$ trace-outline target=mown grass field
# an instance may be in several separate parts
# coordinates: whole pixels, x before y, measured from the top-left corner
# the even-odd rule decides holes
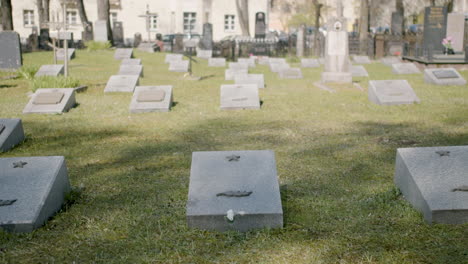
[[[0,81],[0,117],[5,118],[22,118],[27,141],[0,157],[63,155],[66,159],[71,183],[76,189],[72,198],[63,209],[43,227],[29,234],[13,234],[0,231],[0,263],[468,263],[468,225],[428,225],[417,211],[405,201],[393,183],[396,148],[410,147],[468,145],[468,87],[452,86],[443,87],[425,84],[421,74],[395,76],[389,67],[377,62],[365,66],[372,79],[407,79],[421,100],[420,105],[380,106],[370,103],[367,98],[367,78],[356,78],[364,92],[351,85],[331,85],[338,92],[330,93],[317,88],[312,84],[320,79],[321,68],[303,70],[304,80],[281,80],[265,66],[259,65],[250,72],[265,74],[266,88],[260,91],[262,110],[224,111],[219,110],[219,88],[224,82],[224,68],[209,68],[203,59],[194,68],[194,74],[208,77],[200,81],[183,80],[181,73],[169,72],[163,54],[133,53],[143,61],[145,77],[140,80],[140,85],[173,85],[175,105],[170,113],[129,114],[130,93],[103,94],[104,86],[110,76],[118,71],[119,63],[113,59],[113,50],[89,52],[79,50],[70,67],[70,74],[89,87],[87,91],[76,95],[79,106],[62,115],[23,115],[22,111],[28,100],[28,82],[21,79]],[[185,214],[192,151],[239,150],[259,150],[270,149],[275,151],[283,206],[285,226],[279,230],[262,230],[243,233],[217,233],[187,228]],[[24,65],[38,65],[52,63],[52,52],[24,54]],[[462,75],[468,80],[468,71],[462,71]]]

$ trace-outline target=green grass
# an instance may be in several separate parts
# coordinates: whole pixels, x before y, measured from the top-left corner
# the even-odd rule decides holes
[[[79,106],[62,115],[21,115],[28,100],[29,87],[24,79],[2,81],[0,88],[0,115],[4,118],[22,118],[27,139],[24,143],[0,157],[62,155],[66,157],[71,183],[76,189],[64,209],[42,227],[30,234],[13,234],[0,232],[0,263],[303,263],[468,263],[468,225],[427,225],[421,215],[405,201],[393,184],[394,163],[397,148],[452,145],[466,145],[468,141],[468,88],[453,86],[443,87],[425,84],[422,74],[399,76],[392,74],[390,68],[379,63],[365,65],[372,79],[407,79],[421,99],[420,105],[378,106],[368,102],[367,91],[361,91],[351,85],[332,85],[338,93],[328,93],[313,86],[313,82],[319,81],[321,69],[303,69],[304,80],[281,80],[265,66],[258,65],[252,72],[265,74],[266,88],[259,91],[263,104],[261,110],[223,111],[219,110],[219,88],[224,82],[224,68],[207,68],[207,62],[202,60],[193,68],[197,76],[212,76],[198,82],[181,79],[182,74],[169,72],[168,65],[163,63],[164,54],[134,53],[143,62],[145,75],[139,85],[173,85],[176,106],[168,113],[129,114],[130,94],[104,94],[103,90],[109,76],[118,72],[119,62],[115,61],[111,50],[89,52],[78,50],[70,68],[70,75],[89,87],[87,91],[76,95]],[[279,230],[262,230],[243,233],[218,233],[187,228],[185,214],[192,151],[229,150],[258,150],[268,149],[275,150],[283,205],[285,226]],[[50,52],[24,54],[25,65],[37,66],[53,60]],[[368,78],[359,78],[360,85],[367,89]],[[462,71],[462,75],[468,80],[468,72]]]

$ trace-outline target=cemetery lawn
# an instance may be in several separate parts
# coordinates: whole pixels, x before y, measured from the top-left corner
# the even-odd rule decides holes
[[[75,59],[71,61],[70,75],[89,87],[87,91],[76,95],[78,106],[61,115],[22,114],[30,89],[25,79],[0,80],[0,117],[5,118],[22,118],[27,140],[1,157],[46,156],[65,156],[71,183],[74,189],[63,209],[44,226],[29,234],[13,234],[0,231],[0,263],[368,263],[468,263],[468,225],[426,224],[421,215],[402,196],[393,183],[396,148],[468,145],[468,88],[464,86],[438,86],[425,84],[423,74],[393,75],[390,67],[377,62],[365,66],[372,80],[393,79],[407,79],[421,100],[420,105],[380,106],[370,103],[367,98],[368,78],[354,78],[363,87],[363,91],[352,85],[329,85],[338,92],[330,93],[315,87],[313,83],[320,80],[321,68],[303,69],[303,80],[281,80],[265,66],[259,65],[250,72],[265,74],[266,89],[260,90],[262,110],[220,111],[219,106],[220,85],[234,82],[224,80],[224,68],[209,68],[205,59],[194,65],[194,74],[206,77],[199,82],[182,79],[183,73],[168,72],[168,64],[163,63],[165,54],[151,54],[135,51],[135,57],[143,60],[145,78],[140,79],[140,85],[173,85],[175,105],[170,113],[129,114],[130,93],[103,93],[104,86],[111,75],[118,72],[119,62],[114,60],[112,50],[90,52],[77,50]],[[185,208],[188,192],[192,151],[265,150],[275,151],[281,192],[285,225],[283,229],[223,233],[190,229],[186,225]],[[52,62],[52,52],[24,53],[24,64],[38,66]],[[460,71],[467,80],[468,71]],[[1,78],[12,73],[0,73]]]

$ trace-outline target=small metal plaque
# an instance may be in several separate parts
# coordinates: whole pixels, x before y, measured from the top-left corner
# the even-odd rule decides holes
[[[227,197],[247,197],[251,195],[252,193],[252,191],[225,191],[227,192],[217,193],[216,196],[218,197],[222,196]]]
[[[160,102],[164,100],[166,95],[165,91],[159,90],[154,90],[150,91],[143,91],[139,92],[137,99],[138,102]]]
[[[0,125],[0,135],[2,133],[5,128],[5,125],[1,124]]]
[[[58,104],[61,102],[64,96],[64,93],[58,92],[53,92],[49,93],[40,93],[36,95],[34,99],[33,104],[37,105],[41,105]]]
[[[448,79],[459,78],[457,74],[453,71],[449,70],[436,70],[438,71],[433,71],[434,76],[439,79]]]

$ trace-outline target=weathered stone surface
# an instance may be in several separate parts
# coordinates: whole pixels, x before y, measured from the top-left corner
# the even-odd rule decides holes
[[[238,58],[237,61],[239,63],[247,64],[249,68],[252,68],[256,66],[255,61],[255,59],[253,58]]]
[[[170,63],[174,61],[181,61],[183,59],[183,55],[181,54],[166,54],[165,61],[165,63]]]
[[[431,6],[425,8],[424,23],[423,42],[424,50],[428,50],[431,46],[434,51],[442,51],[444,48],[442,44],[442,39],[446,37],[447,17],[447,6]]]
[[[51,114],[62,113],[67,111],[76,105],[75,92],[73,88],[42,88],[37,90],[33,95],[28,103],[24,108],[23,113],[42,113]]]
[[[63,61],[65,57],[65,50],[63,49],[58,49],[56,55],[57,56],[57,60],[61,60]],[[68,48],[68,60],[75,58],[75,49],[73,48]]]
[[[460,224],[464,224],[468,223],[468,192],[466,189],[468,185],[468,146],[451,146],[447,147],[402,148],[397,150],[394,181],[405,197],[417,210],[423,213],[425,220],[429,223]]]
[[[51,76],[55,77],[59,75],[63,75],[64,73],[64,65],[57,64],[53,64],[51,65],[42,65],[37,72],[36,71],[35,77],[46,76]]]
[[[433,69],[425,69],[424,72],[424,79],[426,83],[429,83],[439,85],[460,85],[462,86],[467,84],[466,80],[453,68],[437,68]]]
[[[339,14],[335,17],[331,18],[327,23],[327,28],[329,29],[326,36],[325,51],[325,66],[321,76],[322,83],[334,82],[337,83],[352,83],[352,77],[349,56],[348,33],[346,30],[347,26],[347,20]]]
[[[256,84],[258,88],[263,88],[265,87],[264,82],[264,75],[262,74],[240,74],[234,76],[235,84]]]
[[[121,61],[121,65],[141,65],[141,59],[124,59]]]
[[[233,85],[221,85],[221,94],[220,99],[221,109],[225,110],[238,109],[260,109],[260,102],[258,88],[256,84],[249,84],[239,85],[235,84]]]
[[[244,75],[248,74],[248,70],[245,68],[241,69],[226,69],[225,72],[225,80],[234,80],[236,74],[237,75]]]
[[[388,56],[390,57],[385,57],[381,58],[381,63],[382,63],[388,66],[392,66],[392,64],[397,64],[401,63],[401,62],[398,57]]]
[[[368,99],[372,102],[376,104],[383,105],[389,105],[408,104],[419,103],[420,101],[410,85],[406,80],[374,80],[369,82],[368,95]]]
[[[144,52],[153,53],[155,52],[155,49],[156,43],[150,42],[143,42],[138,45],[137,49]]]
[[[94,41],[100,42],[104,42],[108,41],[107,26],[106,21],[104,20],[99,20],[94,23],[93,34],[94,32]]]
[[[210,23],[204,23],[203,26],[203,34],[201,39],[200,40],[199,44],[201,49],[206,50],[212,50],[213,46],[213,25]]]
[[[357,64],[370,64],[371,62],[368,56],[360,56],[357,55],[353,56],[353,62]]]
[[[301,59],[301,67],[304,68],[315,68],[320,67],[320,64],[318,60],[316,59],[303,59],[305,58]]]
[[[248,63],[244,62],[230,62],[229,65],[229,69],[239,70],[240,69],[247,69],[249,68]]]
[[[209,58],[208,61],[208,66],[211,67],[225,67],[226,63],[226,59],[224,58]]]
[[[31,232],[42,225],[61,208],[66,195],[70,190],[70,185],[65,160],[63,156],[53,156],[49,157],[34,157],[0,158],[0,200],[4,200],[15,201],[10,205],[4,206],[0,206],[0,228],[10,232]]]
[[[178,72],[188,72],[189,65],[189,61],[188,60],[186,61],[183,60],[179,61],[172,61],[170,62],[169,71]]]
[[[130,65],[124,64],[120,66],[120,67],[118,75],[137,75],[141,77],[143,77],[143,65]]]
[[[21,119],[0,119],[0,152],[5,152],[24,141],[25,137]]]
[[[14,70],[20,68],[22,65],[22,54],[21,50],[20,39],[18,33],[11,31],[0,31],[0,69],[7,70]]]
[[[282,79],[302,79],[303,77],[302,72],[300,68],[284,68],[279,71],[279,77]]]
[[[263,65],[269,65],[269,57],[267,56],[259,56],[257,60],[258,64]]]
[[[172,90],[172,86],[138,86],[135,90],[130,105],[130,112],[133,113],[158,112],[168,112],[172,105],[173,101]]]
[[[280,62],[271,62],[269,63],[270,71],[275,73],[279,73],[279,72],[284,70],[290,68],[289,64]]]
[[[114,59],[119,60],[128,59],[132,58],[133,54],[133,49],[131,48],[117,48],[114,55]]]
[[[367,70],[363,67],[365,66],[359,65],[352,65],[351,68],[351,72],[353,77],[367,77],[369,76]]]
[[[135,88],[139,83],[139,76],[137,75],[114,75],[109,78],[109,79],[104,90],[104,92],[131,92],[133,93]]]
[[[393,73],[398,74],[416,74],[420,73],[420,71],[417,67],[417,66],[412,63],[396,63],[398,64],[393,64],[391,65]]]
[[[278,58],[270,57],[268,59],[270,64],[271,63],[278,63],[287,64],[286,59],[284,58]]]
[[[197,52],[197,57],[200,58],[204,59],[208,59],[212,57],[212,50],[206,50],[198,49]]]
[[[223,151],[193,152],[192,160],[187,208],[187,221],[189,227],[210,230],[224,231],[233,230],[243,232],[254,229],[269,228],[281,228],[283,224],[283,213],[274,152],[266,150],[260,151]]]
[[[448,36],[452,37],[453,41],[452,46],[454,51],[457,52],[463,52],[464,48],[463,43],[464,45],[465,25],[465,14],[463,13],[449,13],[447,19],[447,31],[446,36]]]

